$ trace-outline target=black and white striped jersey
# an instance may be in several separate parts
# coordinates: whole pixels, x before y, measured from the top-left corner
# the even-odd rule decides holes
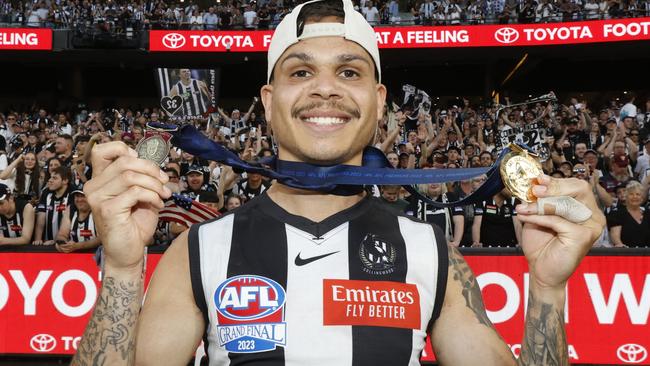
[[[85,219],[81,220],[79,218],[79,212],[75,209],[71,214],[70,220],[71,224],[70,233],[70,240],[77,242],[82,242],[89,241],[97,237],[96,229],[92,213],[88,214]]]
[[[22,229],[24,222],[23,212],[25,207],[28,203],[26,200],[16,199],[15,202],[15,214],[11,217],[8,218],[0,214],[0,229],[4,237],[11,238],[22,237]]]
[[[318,223],[290,214],[275,203],[265,193],[219,219],[192,226],[189,236],[190,271],[195,301],[203,313],[207,325],[203,343],[211,365],[241,365],[245,364],[330,366],[335,365],[418,365],[427,333],[440,311],[445,293],[448,263],[446,243],[441,231],[433,226],[405,216],[397,216],[374,199],[366,198],[355,205]]]
[[[63,217],[65,211],[68,205],[69,192],[66,191],[61,197],[56,196],[56,193],[45,189],[41,194],[41,196],[37,206],[36,212],[41,212],[46,214],[44,231],[42,237],[42,241],[54,240],[59,230]]]
[[[181,80],[176,83],[176,87],[179,95],[183,98],[183,107],[185,115],[192,116],[200,116],[208,110],[209,103],[208,97],[201,90],[199,84],[199,80],[195,79],[190,79],[189,85],[184,85]]]

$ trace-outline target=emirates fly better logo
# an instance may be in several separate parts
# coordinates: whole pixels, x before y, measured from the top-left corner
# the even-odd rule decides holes
[[[519,39],[519,33],[516,29],[508,27],[504,27],[496,30],[494,36],[495,40],[501,43],[505,44],[509,44],[514,42]]]
[[[181,34],[177,33],[168,33],[163,36],[162,41],[163,45],[168,48],[175,49],[181,48],[185,45],[186,41],[185,37]]]
[[[639,364],[647,358],[648,354],[647,350],[643,346],[636,344],[625,344],[620,346],[617,350],[617,357],[622,361],[626,363],[633,364]]]
[[[30,342],[30,346],[34,351],[43,353],[52,351],[56,346],[56,341],[54,337],[48,334],[37,334],[31,338]]]

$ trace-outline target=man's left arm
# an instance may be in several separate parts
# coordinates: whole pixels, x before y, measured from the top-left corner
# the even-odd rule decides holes
[[[516,360],[492,325],[485,311],[479,286],[471,270],[455,247],[449,248],[449,263],[447,289],[441,312],[432,329],[432,344],[440,365],[479,364],[483,366],[494,365],[569,365],[564,320],[565,285],[568,279],[603,229],[605,222],[603,214],[599,211],[588,183],[574,178],[558,180],[544,175],[538,178],[538,185],[534,186],[533,193],[539,198],[562,196],[572,197],[592,210],[592,216],[584,222],[577,224],[556,215],[556,205],[551,203],[543,204],[544,213],[538,214],[536,204],[517,206],[518,219],[524,223],[521,245],[529,265],[530,280],[529,301],[525,324],[525,329],[520,358]]]

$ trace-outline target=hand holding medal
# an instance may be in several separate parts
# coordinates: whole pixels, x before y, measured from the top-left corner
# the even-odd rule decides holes
[[[510,145],[511,152],[505,155],[501,163],[500,168],[501,177],[504,184],[509,191],[523,202],[530,203],[537,202],[537,205],[528,205],[528,207],[534,206],[537,215],[557,215],[575,223],[583,222],[589,219],[592,215],[592,211],[584,204],[572,197],[568,196],[544,196],[540,197],[536,196],[534,189],[535,185],[540,183],[539,179],[543,172],[540,164],[536,159],[535,155],[528,152],[515,144]]]

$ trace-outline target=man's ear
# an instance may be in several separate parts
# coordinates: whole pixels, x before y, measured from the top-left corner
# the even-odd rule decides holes
[[[272,107],[273,89],[273,85],[267,84],[261,87],[260,94],[262,103],[264,107],[264,113],[269,129],[272,124]]]
[[[377,116],[378,122],[382,117],[383,119],[384,110],[386,99],[387,92],[386,87],[382,84],[377,84],[376,88],[377,108]]]

